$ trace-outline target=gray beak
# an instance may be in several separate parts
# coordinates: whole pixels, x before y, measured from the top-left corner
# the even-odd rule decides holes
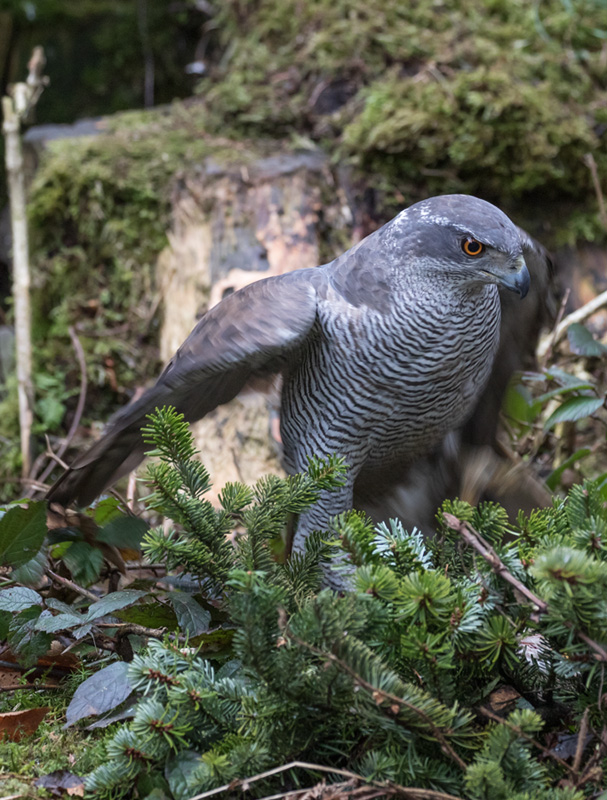
[[[522,299],[528,294],[530,283],[530,277],[528,269],[523,259],[520,257],[520,266],[518,271],[499,276],[499,280],[500,284],[509,290],[517,292]]]

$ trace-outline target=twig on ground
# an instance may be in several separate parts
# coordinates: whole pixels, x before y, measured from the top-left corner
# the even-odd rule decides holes
[[[370,787],[381,789],[386,794],[408,798],[412,800],[462,800],[456,796],[437,791],[412,787],[404,787],[387,781],[381,782],[370,780],[348,770],[305,762],[293,761],[285,765],[271,769],[257,775],[233,781],[232,782],[189,798],[189,800],[202,800],[232,790],[239,789],[246,790],[247,785],[296,768],[325,773],[339,775],[358,782],[365,783]],[[270,796],[272,797],[281,798],[286,793]],[[291,790],[288,794],[292,792],[302,793],[300,790]]]
[[[581,764],[582,756],[587,742],[586,741],[588,730],[589,708],[586,707],[581,719],[575,754],[572,767],[575,772],[579,771]]]
[[[144,635],[153,638],[164,638],[167,632],[167,628],[150,628],[134,623],[95,623],[96,627],[101,628],[110,628],[117,629],[122,634]],[[179,637],[185,640],[186,637]]]
[[[12,692],[21,690],[40,691],[63,689],[66,688],[62,685],[48,684],[38,684],[40,685],[32,684],[21,684],[17,686],[0,686],[0,693],[7,692]],[[3,796],[0,800],[6,800]]]
[[[138,516],[130,505],[128,499],[126,498],[114,488],[111,488],[106,491],[118,500],[121,504],[126,513],[131,516]]]
[[[583,160],[590,171],[599,209],[599,217],[604,228],[607,232],[607,213],[603,194],[598,173],[598,169],[593,154],[589,152],[584,155]]]
[[[87,392],[86,362],[83,347],[74,329],[71,325],[68,330],[80,369],[80,389],[78,401],[74,416],[67,435],[62,441],[56,453],[52,450],[47,436],[47,450],[37,458],[30,473],[30,478],[35,479],[44,459],[51,459],[51,463],[48,463],[39,478],[40,483],[44,483],[52,471],[54,461],[64,468],[68,467],[61,459],[75,435],[81,420],[85,405]]]
[[[567,287],[561,300],[552,330],[546,334],[544,338],[540,337],[537,348],[536,357],[539,365],[544,366],[548,361],[557,342],[557,332],[564,315],[565,310],[571,291],[570,287]],[[543,347],[544,352],[539,353]]]
[[[63,462],[58,461],[66,451],[74,436],[77,430],[81,420],[85,405],[87,393],[87,385],[86,362],[83,347],[74,329],[71,325],[68,330],[73,347],[78,361],[80,372],[80,389],[78,401],[74,416],[67,435],[63,440],[54,457],[54,459],[63,466]],[[49,463],[40,477],[40,481],[44,482],[52,470],[53,465]],[[50,449],[47,441],[47,454]]]

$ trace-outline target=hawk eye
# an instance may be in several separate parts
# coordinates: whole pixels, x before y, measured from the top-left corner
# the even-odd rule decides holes
[[[479,256],[483,253],[485,249],[485,245],[479,241],[471,237],[468,237],[463,240],[461,245],[463,252],[467,255],[471,257],[475,257]]]

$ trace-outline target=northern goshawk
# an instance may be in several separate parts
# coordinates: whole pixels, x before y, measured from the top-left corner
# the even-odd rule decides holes
[[[193,422],[234,397],[252,377],[278,372],[283,374],[281,431],[286,469],[292,473],[306,469],[309,456],[342,455],[349,467],[344,488],[324,493],[298,521],[293,549],[301,549],[309,531],[326,529],[331,517],[351,507],[355,478],[395,462],[408,463],[433,449],[447,432],[461,425],[469,417],[488,380],[499,343],[500,311],[498,284],[525,296],[530,282],[524,255],[530,241],[498,208],[476,197],[446,194],[413,205],[329,264],[262,279],[223,299],[201,319],[151,389],[112,418],[103,437],[74,462],[48,493],[48,500],[65,505],[73,500],[86,506],[107,486],[139,464],[144,452],[140,429],[153,409],[171,404]]]

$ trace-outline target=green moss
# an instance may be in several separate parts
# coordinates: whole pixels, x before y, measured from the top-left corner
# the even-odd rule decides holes
[[[170,193],[176,175],[211,156],[216,160],[247,157],[243,146],[235,147],[202,134],[201,108],[189,109],[177,103],[171,109],[148,113],[128,113],[112,119],[110,132],[100,136],[51,142],[31,189],[30,212],[34,273],[33,312],[37,370],[65,377],[65,395],[73,395],[79,384],[79,371],[69,339],[68,328],[74,326],[85,351],[89,389],[96,401],[96,416],[104,413],[129,386],[154,374],[157,368],[155,305],[155,264],[159,253],[167,243],[166,232],[170,223]],[[47,430],[54,427],[46,419]]]
[[[80,394],[80,369],[68,330],[73,327],[83,348],[87,374],[87,402],[83,422],[103,420],[130,397],[134,386],[144,384],[158,373],[155,265],[159,254],[165,246],[170,225],[170,199],[175,180],[211,157],[216,164],[242,163],[277,152],[276,142],[233,142],[206,132],[207,113],[201,102],[179,103],[149,112],[127,112],[106,120],[107,133],[93,137],[52,141],[45,152],[30,191],[29,222],[31,239],[33,346],[36,399],[34,431],[43,446],[42,434],[61,434],[69,425]],[[20,463],[16,382],[6,386],[0,398],[0,480],[18,475]],[[14,496],[14,484],[0,482],[0,498]]]
[[[596,0],[548,0],[539,5],[522,0],[491,0],[479,6],[478,0],[426,0],[409,4],[394,0],[367,0],[355,3],[330,0],[265,0],[255,3],[226,0],[217,18],[226,49],[222,64],[203,85],[214,124],[230,125],[234,131],[253,130],[273,135],[305,130],[335,154],[336,160],[350,162],[391,194],[409,199],[445,191],[473,192],[505,204],[564,196],[594,210],[594,192],[582,156],[592,150],[601,173],[607,169],[607,156],[603,133],[607,115],[607,98],[603,46],[607,34],[603,4]],[[594,238],[600,234],[597,220],[586,233]]]
[[[84,672],[67,680],[64,686],[56,690],[33,691],[31,686],[26,686],[21,690],[4,694],[0,702],[0,713],[47,706],[49,710],[35,734],[23,737],[19,742],[0,740],[0,790],[4,796],[12,794],[37,795],[45,796],[44,792],[34,789],[32,784],[35,779],[57,770],[66,770],[78,775],[84,775],[103,757],[104,742],[108,735],[108,730],[82,731],[75,728],[64,730],[65,712],[77,685],[87,676]]]

